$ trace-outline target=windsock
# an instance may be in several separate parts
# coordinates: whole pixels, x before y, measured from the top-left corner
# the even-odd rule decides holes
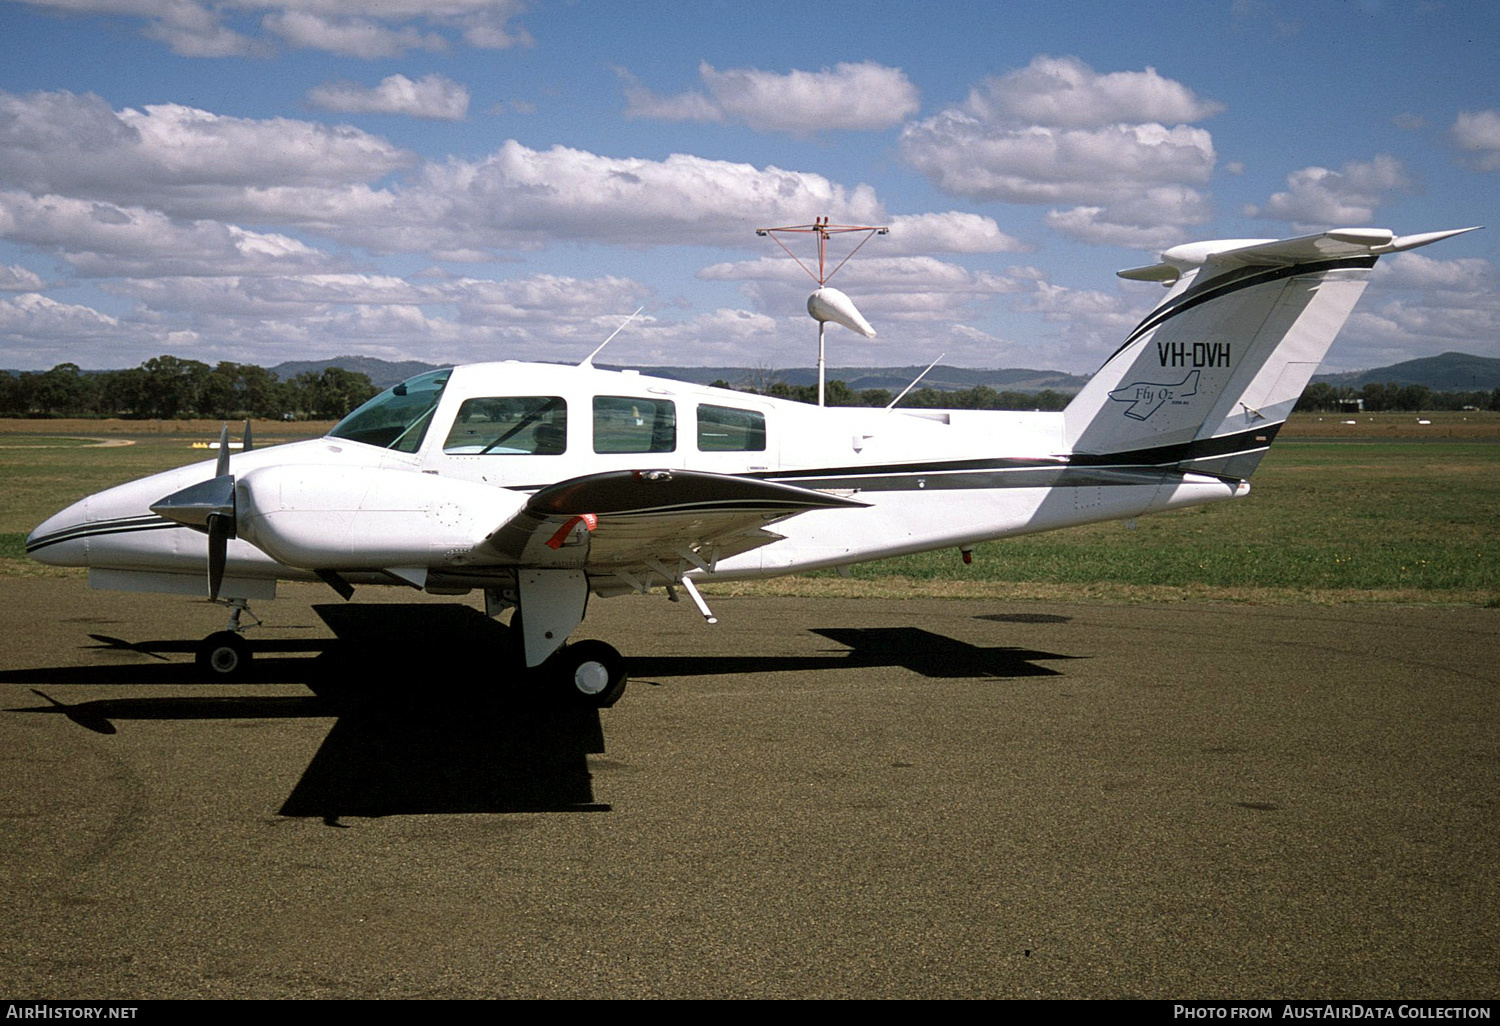
[[[847,295],[836,289],[824,286],[811,294],[807,303],[808,312],[815,319],[821,322],[831,321],[842,325],[868,338],[874,338],[877,332],[860,313]]]

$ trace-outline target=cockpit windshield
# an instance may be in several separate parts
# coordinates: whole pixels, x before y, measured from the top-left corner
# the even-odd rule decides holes
[[[379,394],[349,414],[334,427],[329,436],[414,454],[422,441],[452,370],[446,368],[412,378]]]

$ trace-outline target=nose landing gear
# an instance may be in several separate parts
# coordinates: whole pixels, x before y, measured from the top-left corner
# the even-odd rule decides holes
[[[226,602],[230,609],[225,629],[212,634],[199,643],[195,655],[195,665],[206,680],[213,682],[227,682],[241,679],[248,673],[252,658],[252,650],[241,633],[250,626],[257,626],[262,622],[249,611],[246,599],[231,599]],[[241,624],[241,615],[248,615],[253,624]]]

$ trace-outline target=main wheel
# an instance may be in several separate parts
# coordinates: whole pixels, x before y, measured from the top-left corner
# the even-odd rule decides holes
[[[252,657],[249,645],[239,634],[231,631],[221,631],[208,636],[198,647],[195,659],[196,666],[211,681],[228,681],[242,678],[248,671]]]
[[[566,699],[592,708],[606,708],[614,705],[625,689],[627,681],[624,657],[610,645],[596,640],[587,640],[563,647],[545,663],[545,672],[558,685]]]

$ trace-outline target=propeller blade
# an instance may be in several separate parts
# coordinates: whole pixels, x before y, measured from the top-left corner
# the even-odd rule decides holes
[[[208,519],[208,570],[209,596],[211,600],[217,600],[223,581],[227,559],[227,543],[233,532],[233,518],[220,514],[211,514]]]
[[[215,477],[222,477],[228,474],[230,457],[229,448],[227,423],[221,423],[221,433],[218,445],[218,452],[215,473]]]
[[[252,451],[253,446],[251,422],[247,417],[244,424],[244,432],[243,437],[242,452],[248,452]]]

